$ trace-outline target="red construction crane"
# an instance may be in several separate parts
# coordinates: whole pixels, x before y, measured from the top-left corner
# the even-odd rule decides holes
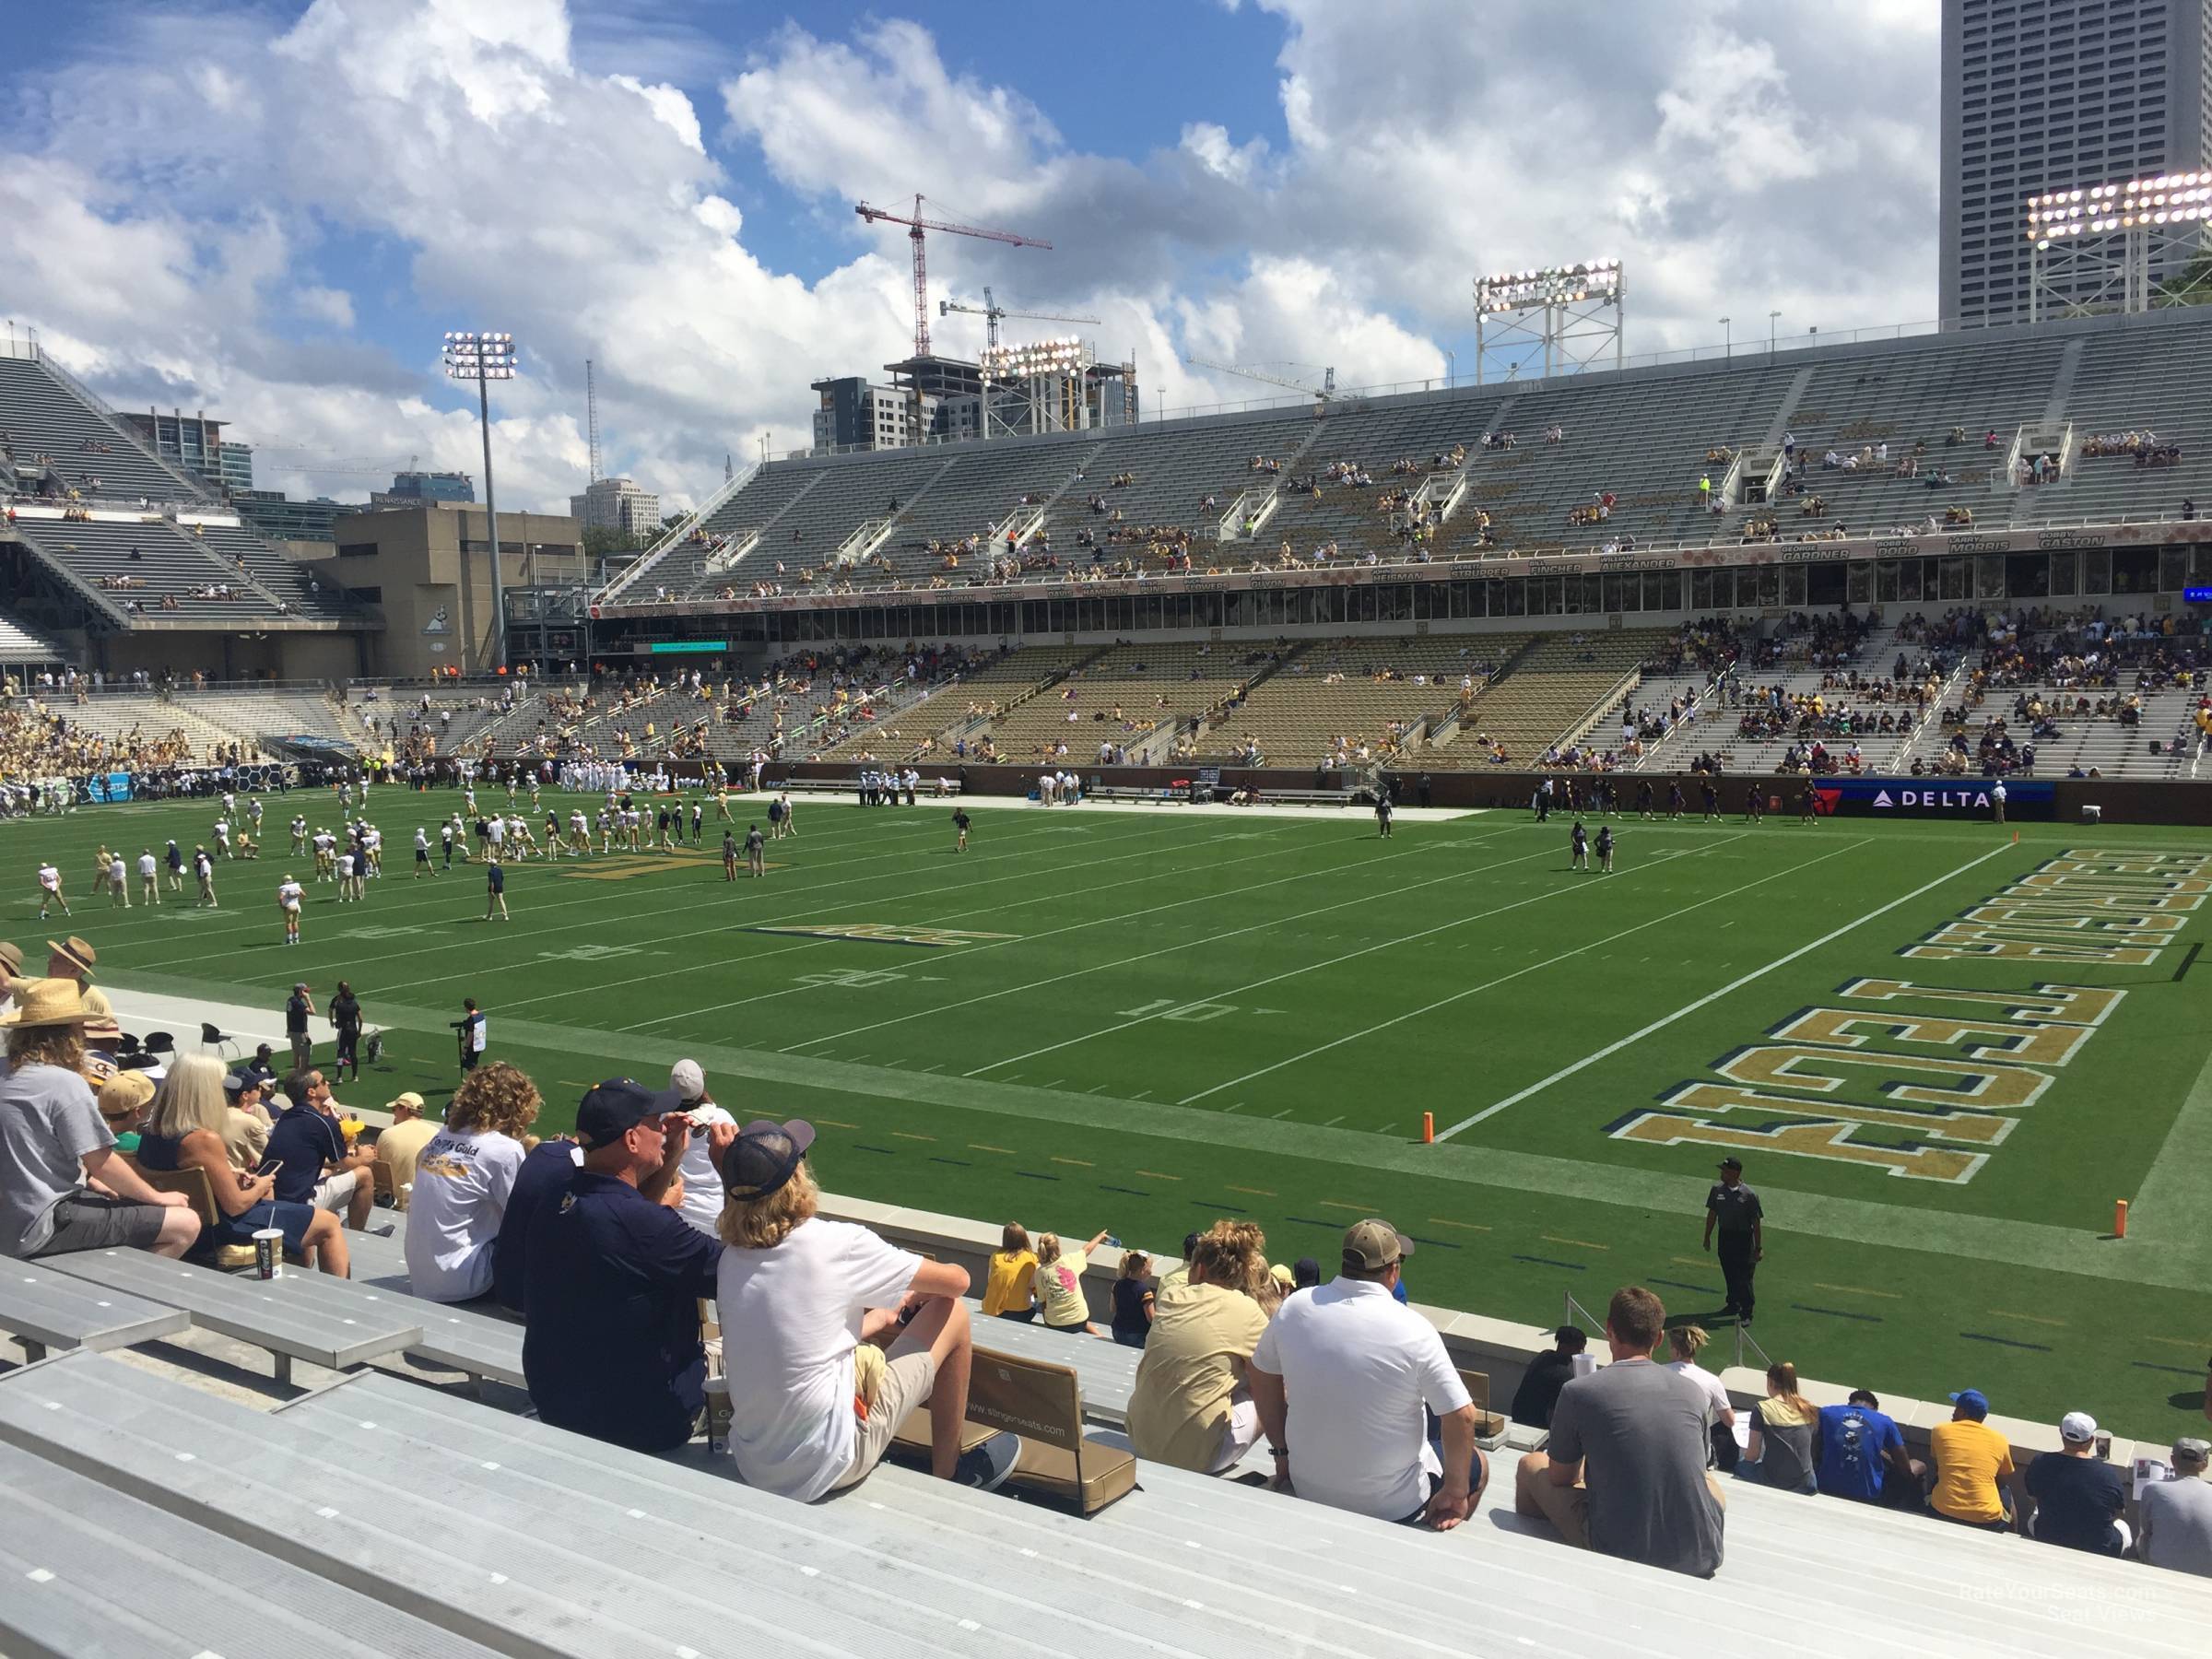
[[[912,215],[902,215],[860,202],[853,210],[865,220],[908,225],[912,255],[915,314],[915,357],[922,358],[931,355],[924,232],[929,229],[998,241],[1011,245],[1052,249],[1051,242],[1006,231],[960,225],[921,217],[924,197],[916,194]]]

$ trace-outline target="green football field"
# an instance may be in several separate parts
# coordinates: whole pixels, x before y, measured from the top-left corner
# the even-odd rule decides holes
[[[292,982],[349,980],[390,1046],[347,1100],[376,1106],[405,1088],[440,1100],[454,1080],[453,1021],[472,994],[489,1015],[492,1049],[537,1078],[557,1128],[591,1081],[700,1058],[720,1100],[743,1115],[806,1115],[823,1130],[816,1165],[831,1191],[1176,1252],[1185,1232],[1226,1213],[1259,1220],[1277,1258],[1330,1257],[1346,1223],[1381,1213],[1420,1241],[1408,1283],[1417,1300],[1544,1324],[1630,1280],[1655,1286],[1675,1315],[1717,1313],[1721,1277],[1700,1246],[1702,1198],[1718,1158],[1737,1151],[1770,1215],[1756,1338],[1810,1375],[1921,1396],[1981,1386],[2003,1413],[2044,1418],[2080,1406],[2125,1434],[2165,1438],[2195,1421],[2212,1335],[2212,1231],[2202,1187],[2212,1160],[2212,965],[2194,967],[2212,908],[2212,834],[2185,830],[1824,820],[1621,821],[1613,875],[1571,871],[1565,824],[1500,812],[1400,824],[1386,841],[1368,818],[974,806],[971,849],[955,853],[947,803],[880,809],[808,797],[761,881],[724,882],[711,805],[705,851],[510,864],[510,924],[485,923],[481,869],[412,880],[411,836],[458,801],[386,788],[371,808],[387,839],[387,873],[357,908],[311,885],[301,947],[282,947],[273,890],[284,872],[312,876],[281,832],[296,806],[335,828],[329,796],[270,797],[262,860],[218,866],[222,909],[114,910],[86,893],[92,850],[206,839],[211,804],[130,805],[0,826],[18,894],[5,932],[39,955],[33,868],[53,857],[110,983],[277,1011]],[[2127,1238],[2109,1237],[2120,1198],[2133,1204]]]

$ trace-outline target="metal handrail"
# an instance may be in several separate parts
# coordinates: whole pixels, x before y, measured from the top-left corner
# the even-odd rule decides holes
[[[1562,1292],[1564,1299],[1564,1311],[1562,1323],[1570,1324],[1580,1323],[1586,1324],[1602,1335],[1605,1328],[1604,1321],[1582,1306],[1571,1290]]]
[[[1751,1334],[1748,1326],[1739,1320],[1735,1329],[1735,1364],[1739,1369],[1745,1365],[1745,1350],[1747,1347],[1759,1359],[1761,1371],[1771,1369],[1773,1362]]]
[[[594,605],[607,603],[640,579],[652,565],[656,564],[691,534],[701,527],[710,515],[748,485],[759,471],[762,464],[757,461],[735,472],[724,483],[676,525],[641,551],[618,576],[603,587],[594,598]]]

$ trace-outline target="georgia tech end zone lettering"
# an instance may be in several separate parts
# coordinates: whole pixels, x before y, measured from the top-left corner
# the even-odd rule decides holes
[[[2028,991],[1924,984],[1902,979],[1856,979],[1836,989],[1841,1005],[1803,1008],[1767,1032],[1771,1041],[1738,1048],[1712,1063],[1712,1077],[1683,1082],[1658,1097],[1659,1110],[1640,1110],[1606,1126],[1613,1138],[1671,1146],[1687,1142],[1861,1164],[1901,1178],[1968,1182],[2126,995],[2123,989],[2039,982]],[[2095,849],[2068,851],[1898,953],[1915,959],[1998,959],[2129,967],[2155,963],[2212,892],[2212,855]]]

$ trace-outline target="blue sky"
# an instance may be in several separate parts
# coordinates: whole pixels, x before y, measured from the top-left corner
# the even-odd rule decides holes
[[[1468,284],[1477,270],[1618,253],[1630,262],[1631,352],[1705,344],[1722,314],[1839,329],[1924,318],[1933,303],[1933,3],[1868,0],[1848,18],[1783,16],[1735,0],[1617,7],[1595,31],[1527,0],[1133,0],[1112,8],[1002,4],[792,6],[665,0],[196,0],[190,6],[83,0],[15,13],[0,127],[0,305],[115,403],[203,406],[262,448],[264,485],[357,497],[377,480],[339,462],[476,466],[472,414],[436,374],[435,339],[447,326],[509,326],[524,341],[524,376],[495,397],[503,491],[548,507],[582,483],[582,359],[598,361],[610,462],[682,502],[718,482],[723,454],[803,444],[814,376],[873,370],[903,352],[912,325],[904,236],[857,223],[850,204],[925,193],[941,215],[1049,238],[1052,253],[933,237],[933,293],[1097,315],[1100,350],[1138,358],[1148,409],[1266,394],[1266,388],[1187,366],[1182,357],[1335,365],[1342,384],[1420,381],[1473,362]],[[933,321],[945,348],[971,347],[971,323]]]

